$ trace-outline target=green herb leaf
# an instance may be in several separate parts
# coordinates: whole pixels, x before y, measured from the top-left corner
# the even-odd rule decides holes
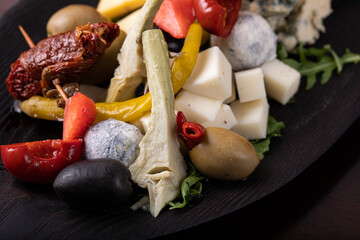
[[[258,155],[260,160],[264,158],[264,153],[269,151],[270,139],[274,137],[280,137],[281,135],[281,129],[285,128],[285,124],[282,122],[278,122],[274,117],[270,116],[269,115],[268,122],[267,133],[267,137],[264,139],[251,140],[250,142],[254,147]]]
[[[169,209],[171,210],[185,207],[190,200],[195,196],[200,195],[202,190],[202,183],[199,181],[206,179],[206,177],[202,176],[188,160],[188,167],[189,167],[187,179],[186,177],[182,183],[181,189],[181,193],[183,200],[183,202],[169,202],[170,207]]]
[[[318,74],[320,74],[320,80],[321,84],[327,83],[332,76],[334,70],[336,69],[339,75],[342,71],[344,64],[355,63],[360,62],[360,54],[356,54],[347,49],[345,53],[342,57],[339,57],[336,52],[332,49],[330,45],[326,45],[322,48],[304,48],[301,44],[295,48],[287,54],[283,52],[285,48],[278,47],[278,49],[279,59],[290,66],[298,70],[301,74],[301,76],[306,78],[306,90],[311,89],[316,83]],[[293,56],[299,60],[283,57],[289,55]]]

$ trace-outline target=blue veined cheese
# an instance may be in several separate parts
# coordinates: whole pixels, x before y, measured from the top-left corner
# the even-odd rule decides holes
[[[218,46],[232,65],[233,71],[238,71],[258,67],[265,62],[276,58],[277,38],[267,21],[261,16],[253,12],[245,11],[240,11],[236,24],[235,24],[229,37],[223,38],[213,35],[211,37],[211,46]]]
[[[331,4],[331,0],[244,0],[243,5],[243,10],[255,12],[263,16],[269,23],[272,28],[277,34],[278,38],[285,46],[289,50],[295,47],[298,42],[313,44],[319,37],[321,32],[325,32],[325,27],[322,20],[332,13]]]
[[[222,101],[222,102],[231,96],[232,73],[232,69],[231,65],[222,52],[218,47],[214,46],[203,51],[199,53],[197,61],[193,71],[192,72],[190,77],[186,81],[183,87],[186,90],[195,94],[216,99]]]
[[[290,18],[292,19],[289,23],[290,32],[296,37],[299,42],[313,44],[319,38],[320,34],[319,32],[325,32],[325,28],[323,24],[323,19],[330,15],[332,11],[331,6],[331,0],[303,0],[303,4],[300,0],[294,8],[296,13]]]
[[[244,103],[240,103],[240,101],[233,102],[230,106],[238,122],[230,129],[236,132],[245,138],[249,140],[257,139],[261,139],[266,137],[267,126],[269,111],[269,105],[267,101],[267,98],[256,100]]]
[[[105,158],[118,160],[128,167],[136,159],[139,154],[139,144],[143,137],[139,129],[133,125],[120,121],[113,119],[108,119],[108,120],[100,122],[90,127],[86,133],[84,137],[84,155],[85,159],[92,159]]]

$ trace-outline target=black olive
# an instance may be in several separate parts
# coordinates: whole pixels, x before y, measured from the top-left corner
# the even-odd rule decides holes
[[[120,207],[129,197],[132,193],[132,188],[130,180],[131,173],[124,164],[116,160],[110,159],[97,159],[93,160],[85,160],[71,165],[62,170],[55,179],[53,186],[58,197],[66,202],[74,208],[85,210],[108,210]]]

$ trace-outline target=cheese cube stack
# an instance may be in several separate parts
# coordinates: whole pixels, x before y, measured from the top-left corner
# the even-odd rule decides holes
[[[201,123],[205,128],[208,127],[219,127],[223,128],[230,129],[237,123],[237,121],[229,105],[225,104],[222,104],[220,109],[216,117],[213,121],[208,121]]]
[[[222,52],[217,46],[210,48],[205,50],[199,53],[197,61],[193,71],[191,75],[182,88],[195,94],[219,100],[222,102],[231,96],[232,92],[232,69],[231,65]]]
[[[267,95],[280,103],[284,105],[293,97],[298,90],[300,84],[300,80],[301,76],[299,72],[293,68],[287,65],[278,59],[274,59],[274,60],[264,63],[261,68],[263,72],[264,76],[265,86]]]
[[[175,100],[175,110],[183,112],[185,116],[188,121],[200,123],[208,121],[214,121],[220,109],[222,102],[218,100],[198,95],[192,93],[184,90],[181,90],[178,94]]]
[[[253,68],[255,69],[251,69],[238,72],[235,73],[235,79],[240,102],[243,103],[255,100],[261,99],[266,97],[266,94],[264,82],[264,76],[262,71],[261,68]]]
[[[269,105],[267,101],[267,97],[262,99],[256,100],[248,102],[242,103],[238,101],[233,102],[230,106],[237,120],[236,125],[231,129],[239,134],[245,138],[249,140],[266,138],[268,117],[269,111]]]

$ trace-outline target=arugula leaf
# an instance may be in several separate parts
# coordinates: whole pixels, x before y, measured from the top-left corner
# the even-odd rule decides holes
[[[354,63],[355,64],[360,62],[360,54],[354,54],[347,48],[345,54],[341,57],[339,57],[329,44],[324,46],[323,48],[304,48],[301,44],[291,51],[285,54],[286,50],[284,46],[281,43],[278,47],[278,56],[280,60],[292,67],[298,70],[301,74],[301,76],[306,78],[306,90],[310,89],[316,84],[317,80],[317,76],[319,73],[321,77],[320,83],[323,84],[327,83],[333,74],[333,72],[336,68],[338,75],[342,72],[344,64]],[[295,60],[294,58],[289,58],[289,55],[293,56],[299,60]]]
[[[172,207],[168,208],[171,210],[185,207],[190,200],[195,196],[200,195],[202,190],[202,185],[201,180],[207,179],[207,178],[201,175],[189,161],[188,162],[189,169],[188,176],[188,177],[183,180],[181,188],[181,193],[183,200],[183,202],[171,202],[167,203]]]
[[[261,161],[264,157],[264,153],[268,151],[269,151],[270,139],[274,137],[280,137],[281,135],[281,129],[285,128],[285,124],[283,122],[279,122],[273,117],[269,115],[268,120],[267,132],[267,136],[265,139],[261,139],[251,140],[250,142],[254,147]]]

